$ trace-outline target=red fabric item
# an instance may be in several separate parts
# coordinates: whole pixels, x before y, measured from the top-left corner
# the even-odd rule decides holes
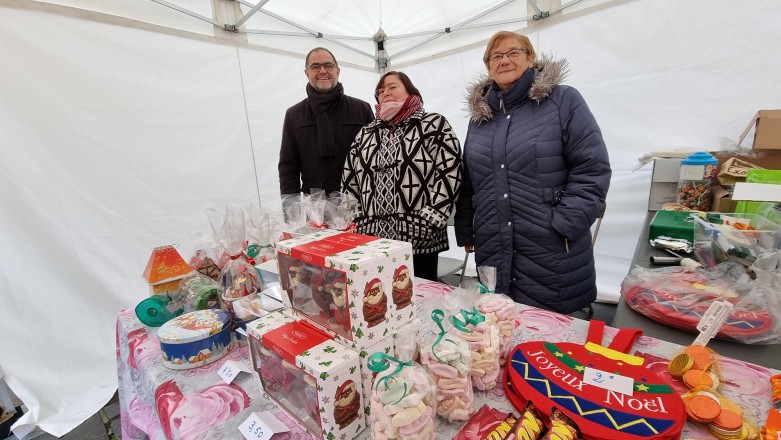
[[[534,341],[520,344],[512,350],[507,367],[505,389],[511,402],[521,411],[527,400],[531,400],[543,416],[548,417],[554,406],[573,419],[583,434],[584,439],[607,440],[673,439],[679,437],[686,419],[685,408],[680,397],[667,382],[653,371],[642,366],[631,365],[622,359],[612,359],[602,354],[586,349],[585,345],[566,342],[560,343]],[[632,396],[611,391],[583,382],[583,373],[587,367],[632,378],[634,383]],[[616,352],[627,353],[642,331],[635,329],[621,329],[608,347]],[[592,320],[587,341],[601,345],[604,323]]]

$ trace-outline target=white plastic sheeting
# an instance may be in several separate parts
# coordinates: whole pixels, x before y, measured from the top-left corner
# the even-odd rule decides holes
[[[284,110],[304,97],[303,58],[212,38],[198,38],[120,25],[111,20],[83,19],[13,1],[0,3],[0,149],[0,271],[0,331],[0,361],[10,387],[31,410],[25,422],[57,435],[64,434],[98,410],[115,390],[114,325],[117,311],[133,306],[148,294],[141,273],[152,247],[177,242],[185,258],[191,253],[195,234],[208,231],[204,207],[220,208],[233,201],[277,202],[277,156]],[[609,148],[614,171],[605,220],[597,244],[599,298],[615,302],[645,215],[649,173],[632,171],[640,154],[656,148],[683,145],[714,149],[722,137],[736,138],[756,109],[779,107],[781,59],[774,57],[780,37],[781,4],[771,1],[741,2],[739,18],[731,1],[680,2],[672,0],[620,2],[590,14],[535,27],[529,34],[539,51],[554,52],[570,59],[572,74],[567,82],[581,91],[600,124]],[[444,113],[463,140],[467,123],[462,101],[465,85],[484,70],[481,46],[412,64],[404,68],[423,93],[426,110]],[[342,77],[347,93],[370,101],[377,73],[342,66]],[[186,28],[197,19],[183,17],[179,29]],[[209,13],[193,0],[191,9]],[[307,47],[329,43],[312,39]],[[113,2],[94,2],[95,8],[104,7]],[[145,12],[130,18],[143,21]]]

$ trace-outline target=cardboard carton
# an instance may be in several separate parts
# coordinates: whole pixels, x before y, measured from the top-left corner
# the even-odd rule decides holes
[[[412,248],[409,243],[338,231],[322,231],[313,234],[279,242],[276,245],[280,282],[290,301],[292,315],[298,319],[305,319],[328,333],[341,342],[359,351],[363,350],[392,335],[393,331],[414,317]]]
[[[366,426],[360,364],[358,353],[338,343],[325,333],[304,322],[296,321],[282,313],[274,312],[251,322],[247,326],[253,369],[258,376],[263,390],[303,426],[320,439],[355,438]]]
[[[754,129],[754,137],[752,145],[752,150],[781,150],[781,110],[759,110],[754,116],[749,124],[740,136],[737,144],[740,145],[753,127]]]

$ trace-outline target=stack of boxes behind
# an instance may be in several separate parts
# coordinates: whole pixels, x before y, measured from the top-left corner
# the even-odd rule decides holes
[[[414,318],[412,249],[409,243],[331,230],[323,231],[276,243],[276,248],[281,286],[287,293],[291,306],[281,314],[270,314],[248,324],[253,364],[269,394],[280,402],[312,432],[322,438],[352,437],[366,427],[372,376],[366,364],[369,355],[375,352],[393,353],[393,333]],[[296,400],[309,401],[313,390],[317,391],[319,414],[309,411]],[[281,386],[282,392],[269,392],[268,387]],[[291,387],[289,382],[299,380],[299,387]],[[278,359],[268,360],[271,353],[276,353]],[[360,411],[352,417],[358,401]]]
[[[781,170],[781,110],[759,110],[739,139],[738,144],[755,128],[751,152],[743,155],[737,155],[727,152],[711,152],[719,159],[718,170],[718,176],[719,186],[712,188],[713,198],[712,210],[722,212],[736,212],[737,202],[732,200],[732,192],[736,183],[746,181],[751,169]],[[652,211],[660,210],[665,203],[676,203],[681,160],[680,158],[657,158],[654,162],[648,209]]]

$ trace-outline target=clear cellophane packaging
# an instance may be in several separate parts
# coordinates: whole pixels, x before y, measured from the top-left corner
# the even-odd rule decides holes
[[[436,439],[435,416],[438,403],[435,384],[420,364],[410,361],[401,361],[382,352],[378,352],[370,355],[367,364],[370,370],[375,374],[370,400],[370,427],[372,439],[381,440]]]
[[[195,250],[188,263],[191,268],[196,271],[217,281],[226,261],[222,258],[222,248],[212,237],[208,237],[204,234],[200,233],[195,240]]]
[[[245,213],[247,232],[247,241],[246,254],[251,259],[250,263],[259,264],[275,259],[274,244],[281,235],[281,227],[273,215],[262,207],[254,203],[247,207]]]
[[[726,301],[732,304],[732,309],[715,337],[747,344],[775,344],[781,342],[781,322],[774,317],[781,316],[781,296],[777,295],[781,288],[781,272],[778,268],[779,251],[761,254],[752,267],[757,279],[752,279],[743,265],[728,261],[709,268],[693,270],[678,266],[652,269],[636,266],[621,284],[621,293],[630,307],[639,313],[658,322],[693,333],[697,332],[696,326],[710,306],[717,301]]]
[[[424,325],[422,321],[416,316],[409,322],[401,326],[393,335],[395,356],[399,359],[403,361],[411,360],[420,363],[420,351]]]
[[[467,342],[471,352],[471,381],[474,388],[480,391],[492,390],[499,384],[501,365],[500,361],[503,345],[499,326],[494,314],[486,316],[477,309],[480,294],[475,281],[469,279],[449,294],[446,311],[448,324],[447,330]]]
[[[307,218],[304,208],[302,198],[307,197],[300,194],[291,194],[282,196],[283,224],[281,225],[282,229],[282,239],[287,239],[306,234]]]
[[[466,422],[475,411],[471,375],[471,365],[472,353],[468,343],[458,335],[446,330],[446,315],[444,311],[438,308],[430,309],[432,305],[436,304],[436,300],[431,300],[424,304],[425,316],[430,316],[432,320],[428,323],[429,330],[423,335],[420,349],[421,363],[436,384],[437,402],[436,414],[448,422],[461,423]]]
[[[509,296],[495,292],[496,280],[496,268],[489,266],[481,266],[477,268],[480,282],[476,287],[478,291],[477,310],[484,315],[486,319],[495,320],[498,326],[501,339],[501,347],[499,353],[499,360],[502,367],[506,364],[507,356],[513,344],[513,332],[516,326],[516,304]]]
[[[700,345],[690,345],[685,347],[673,356],[668,366],[668,370],[670,374],[690,389],[705,389],[715,391],[719,390],[723,381],[720,356],[708,347]]]
[[[357,214],[359,206],[357,199],[350,195],[345,193],[340,193],[336,192],[329,195],[326,201],[324,209],[325,222],[329,228],[349,232],[354,232],[355,228],[354,220]]]
[[[221,285],[211,278],[197,272],[195,272],[183,279],[179,285],[179,292],[183,302],[184,313],[188,313],[193,311],[207,309],[218,309],[222,308],[221,300],[223,289]]]
[[[302,198],[303,210],[306,216],[307,221],[306,225],[314,231],[318,229],[326,229],[330,227],[325,220],[325,210],[327,199],[324,190],[318,189],[312,189],[309,195]]]
[[[219,281],[224,290],[222,298],[228,311],[232,312],[232,302],[240,298],[262,290],[262,284],[257,271],[253,265],[248,262],[244,252],[247,234],[243,208],[238,206],[228,206],[223,216],[215,210],[206,210],[213,231],[215,240],[220,244],[229,258],[220,274]]]

